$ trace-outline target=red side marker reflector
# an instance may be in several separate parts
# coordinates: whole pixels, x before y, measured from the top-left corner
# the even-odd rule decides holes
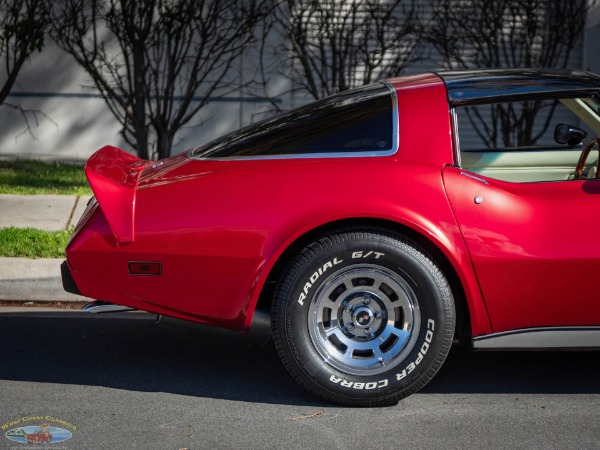
[[[150,262],[137,261],[133,262],[128,262],[128,269],[129,275],[141,275],[158,276],[162,275],[162,268],[160,262]]]

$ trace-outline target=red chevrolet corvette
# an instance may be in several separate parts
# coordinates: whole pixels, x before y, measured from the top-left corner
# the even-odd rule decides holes
[[[144,161],[111,146],[94,153],[85,168],[94,196],[68,244],[62,269],[64,289],[103,301],[90,308],[97,311],[119,309],[118,305],[174,318],[245,331],[269,321],[277,350],[291,375],[309,391],[325,399],[347,405],[390,405],[422,388],[441,367],[455,338],[476,349],[529,349],[600,348],[600,296],[593,281],[600,270],[600,241],[595,237],[600,218],[599,142],[600,128],[600,77],[580,70],[521,70],[443,72],[396,78],[338,94],[240,130],[178,156],[159,161]]]

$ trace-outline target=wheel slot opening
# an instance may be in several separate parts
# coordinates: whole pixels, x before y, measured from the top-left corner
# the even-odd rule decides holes
[[[404,329],[404,325],[405,321],[403,308],[401,307],[396,307],[395,309],[394,307],[395,319],[394,326],[400,329]]]
[[[331,314],[332,310],[329,308],[324,308],[322,312],[323,315],[322,320],[324,328],[327,329],[331,327]]]
[[[398,341],[399,339],[397,335],[392,334],[383,343],[379,346],[380,350],[384,353],[388,352]]]
[[[360,278],[356,278],[352,279],[352,283],[353,287],[364,286],[374,286],[375,280],[371,278],[365,277],[358,277]]]
[[[341,354],[345,354],[348,348],[345,344],[340,341],[338,337],[334,334],[333,333],[330,337],[329,335],[329,341]]]
[[[379,290],[385,294],[390,300],[391,302],[395,302],[400,298],[397,294],[391,287],[384,283],[381,283]]]
[[[328,298],[333,302],[335,302],[342,293],[346,291],[346,286],[345,286],[342,284],[336,288],[329,296]]]
[[[369,349],[363,350],[355,349],[352,354],[353,359],[370,359],[374,357],[374,353],[373,350]]]

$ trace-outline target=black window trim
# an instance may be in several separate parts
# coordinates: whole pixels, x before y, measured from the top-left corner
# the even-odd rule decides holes
[[[386,80],[378,81],[389,88],[392,105],[392,138],[391,149],[387,150],[375,151],[371,150],[356,152],[343,152],[335,151],[319,153],[302,153],[292,154],[270,155],[240,156],[214,157],[205,157],[192,155],[195,149],[188,151],[188,157],[197,160],[224,161],[236,161],[245,160],[249,161],[258,160],[277,160],[300,159],[315,159],[348,158],[381,157],[390,156],[396,154],[399,148],[399,117],[397,93],[392,84]]]
[[[526,100],[530,97],[537,99],[547,99],[560,98],[564,95],[570,95],[574,97],[582,97],[596,95],[600,92],[600,76],[586,71],[569,69],[539,69],[522,68],[518,69],[495,69],[473,70],[442,71],[435,74],[442,79],[446,87],[449,107],[468,106],[493,103],[520,101]]]

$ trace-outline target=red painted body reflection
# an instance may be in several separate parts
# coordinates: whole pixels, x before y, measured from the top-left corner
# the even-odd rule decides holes
[[[103,148],[91,158],[86,170],[98,202],[91,204],[66,250],[69,269],[79,290],[86,296],[160,314],[240,330],[248,330],[257,304],[276,266],[294,243],[317,230],[358,223],[389,227],[415,237],[439,253],[466,303],[472,336],[529,327],[600,324],[600,303],[593,294],[600,250],[593,226],[598,223],[600,191],[596,180],[567,183],[512,183],[486,179],[486,183],[463,175],[454,155],[453,129],[446,87],[438,76],[429,74],[390,80],[397,97],[398,152],[383,156],[278,158],[268,159],[195,159],[183,154],[158,162],[143,161],[112,147]],[[482,197],[480,205],[473,200]]]

